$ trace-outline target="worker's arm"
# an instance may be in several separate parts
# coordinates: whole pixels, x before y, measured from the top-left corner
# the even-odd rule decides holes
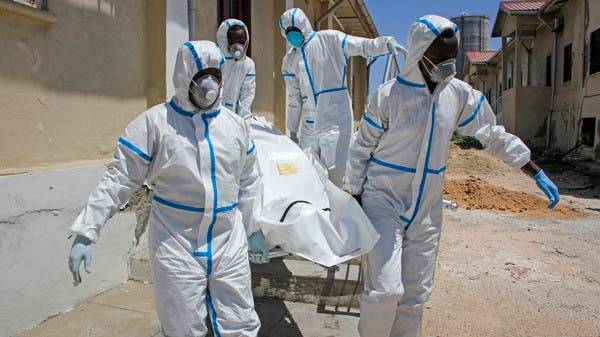
[[[355,137],[350,144],[347,166],[346,167],[345,188],[351,195],[360,195],[363,191],[363,185],[366,179],[367,167],[369,161],[378,144],[380,139],[388,127],[388,120],[385,115],[380,106],[379,89],[371,97],[368,105]]]
[[[257,159],[257,151],[256,146],[251,137],[249,125],[244,124],[247,142],[248,146],[243,161],[244,162],[240,180],[239,201],[238,206],[242,214],[243,222],[248,236],[259,230],[259,218],[262,211],[262,197],[263,193],[262,182]]]
[[[291,54],[287,54],[284,58],[282,68],[282,75],[285,81],[286,87],[286,127],[291,132],[297,133],[300,123],[302,112],[302,97],[300,87],[300,82],[298,76],[295,72],[295,67],[292,67],[289,61],[292,56]]]
[[[534,178],[538,186],[546,195],[550,201],[550,207],[554,207],[560,199],[557,188],[541,169],[530,159],[531,153],[528,147],[524,144],[520,138],[505,131],[504,127],[496,124],[496,119],[492,109],[484,95],[477,90],[471,89],[466,99],[466,103],[462,112],[458,120],[457,131],[460,134],[474,137],[482,143],[486,151],[501,159],[506,163],[516,168],[520,169]]]
[[[125,205],[133,193],[138,190],[145,181],[149,166],[152,161],[155,147],[150,118],[145,112],[128,125],[123,135],[119,138],[113,160],[108,165],[105,173],[100,182],[90,195],[86,205],[70,228],[71,232],[86,237],[92,242],[96,242],[102,229],[107,221],[121,208]]]
[[[483,145],[486,151],[494,155],[513,167],[520,168],[527,164],[530,160],[530,150],[518,137],[505,131],[504,127],[496,124],[496,119],[492,109],[484,95],[480,92],[471,88],[466,98],[463,109],[457,122],[457,133],[467,136],[472,136],[479,140]]]
[[[365,58],[381,56],[391,54],[390,48],[396,40],[393,37],[387,36],[378,37],[374,39],[359,37],[339,32],[338,37],[340,40],[341,47],[346,57],[361,56]]]
[[[256,81],[256,74],[254,62],[248,58],[248,63],[249,65],[244,79],[241,88],[239,100],[237,107],[238,111],[237,113],[243,118],[246,119],[250,118],[252,114],[252,105],[255,97]]]

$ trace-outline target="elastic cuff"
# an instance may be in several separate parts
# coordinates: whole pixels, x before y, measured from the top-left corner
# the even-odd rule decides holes
[[[92,229],[84,230],[74,229],[69,230],[74,234],[83,236],[89,239],[92,243],[96,243],[99,237],[99,234],[96,230]]]
[[[363,189],[361,184],[361,186],[357,186],[352,184],[344,184],[344,190],[348,191],[351,195],[360,195],[362,194],[364,190]]]
[[[521,168],[527,164],[531,159],[530,155],[529,155],[525,157],[517,160],[512,163],[512,166],[516,168]]]

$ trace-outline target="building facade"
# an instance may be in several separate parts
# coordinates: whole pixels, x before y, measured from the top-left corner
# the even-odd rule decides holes
[[[509,130],[535,146],[554,148],[564,152],[577,148],[581,155],[600,161],[600,2],[585,0],[551,0],[547,1],[501,1],[497,18],[492,31],[492,37],[502,38],[502,49],[494,56],[482,63],[467,59],[466,65],[470,70],[465,79],[471,82],[480,78],[487,88],[492,88],[491,100],[500,121]]]

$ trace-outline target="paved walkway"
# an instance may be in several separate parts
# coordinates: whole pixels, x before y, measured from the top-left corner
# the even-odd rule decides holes
[[[158,320],[155,313],[152,285],[136,282],[128,282],[75,307],[72,311],[51,318],[32,329],[18,335],[18,337],[84,337],[160,337]],[[353,337],[358,336],[356,329],[359,314],[338,313],[334,315],[328,312],[328,308],[323,309],[324,313],[318,313],[316,304],[295,303],[273,299],[260,299],[255,303],[263,324],[260,337]]]

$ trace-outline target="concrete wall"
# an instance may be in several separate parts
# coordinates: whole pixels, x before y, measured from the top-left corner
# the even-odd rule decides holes
[[[539,146],[545,146],[545,125],[546,114],[550,107],[550,99],[551,87],[522,87],[517,90],[515,120],[515,133],[524,140],[532,144]]]
[[[175,90],[173,80],[172,81],[175,68],[176,58],[178,51],[182,44],[191,39],[190,38],[188,21],[188,6],[187,1],[166,1],[166,48],[165,52],[166,58],[166,69],[165,76],[163,80],[166,84],[166,97],[169,98],[175,95]]]
[[[64,0],[48,2],[49,12],[56,16],[57,22],[48,26],[23,17],[0,12],[0,48],[2,55],[0,66],[0,133],[4,139],[0,143],[0,170],[18,170],[25,167],[45,165],[106,157],[112,154],[116,140],[127,123],[151,104],[164,99],[164,91],[160,93],[161,84],[154,82],[153,72],[160,73],[163,69],[159,64],[156,68],[148,66],[149,60],[161,60],[164,49],[156,48],[152,41],[156,27],[162,20],[159,0],[148,6],[144,0],[120,1],[100,1]]]
[[[554,35],[547,27],[542,27],[537,30],[535,38],[533,42],[533,50],[532,55],[533,61],[536,65],[536,70],[532,74],[532,84],[535,86],[546,86],[546,58],[551,55],[553,51]]]
[[[518,135],[516,132],[516,113],[517,113],[515,104],[516,100],[516,92],[515,88],[512,88],[503,92],[502,99],[502,103],[501,122],[508,132]]]
[[[29,328],[57,313],[70,309],[76,304],[127,280],[128,273],[127,262],[128,252],[133,249],[134,213],[119,214],[109,221],[98,243],[93,246],[92,274],[82,273],[83,283],[75,288],[72,283],[72,277],[67,265],[67,258],[72,240],[67,240],[69,227],[85,203],[90,192],[99,180],[104,170],[104,165],[91,166],[0,177],[0,209],[0,337],[7,337]]]
[[[195,0],[196,8],[196,35],[199,40],[209,40],[213,41],[216,40],[216,30],[220,24],[218,14],[218,1],[210,0]],[[185,4],[187,7],[187,0]]]
[[[285,10],[285,3],[281,1],[270,2],[266,1],[253,1],[252,6],[252,57],[255,62],[257,77],[256,96],[253,107],[253,114],[263,116],[276,124],[281,130],[285,130],[285,84],[281,75],[281,63],[286,51],[285,39],[281,35],[277,23],[280,16]]]

